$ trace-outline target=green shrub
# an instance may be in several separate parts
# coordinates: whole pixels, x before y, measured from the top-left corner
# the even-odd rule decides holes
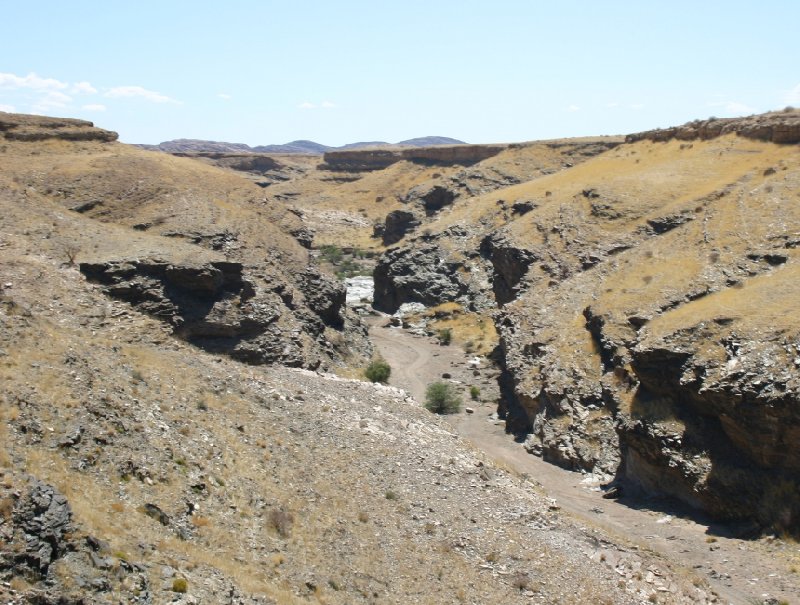
[[[328,262],[332,264],[337,264],[341,261],[343,257],[343,253],[341,249],[337,246],[333,245],[325,245],[320,247],[320,254],[323,259]]]
[[[445,328],[438,331],[438,335],[439,343],[446,346],[450,344],[452,340],[452,330],[449,328]]]
[[[452,384],[441,382],[435,382],[428,386],[426,393],[425,407],[430,411],[439,414],[448,414],[457,413],[460,409],[462,402],[461,398]]]
[[[391,373],[391,367],[386,361],[381,358],[376,358],[366,368],[364,373],[366,378],[372,382],[386,383],[388,380]]]
[[[186,593],[188,589],[188,583],[186,579],[182,578],[176,578],[173,582],[172,588],[173,592],[180,593]]]
[[[476,386],[472,385],[469,390],[471,399],[474,401],[478,400],[480,396],[480,388]]]

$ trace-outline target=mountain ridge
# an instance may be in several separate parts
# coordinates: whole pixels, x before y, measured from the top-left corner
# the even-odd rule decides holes
[[[252,147],[246,144],[196,139],[189,139],[183,138],[166,141],[154,145],[148,144],[140,144],[134,145],[145,149],[163,151],[169,153],[184,153],[188,152],[199,153],[216,152],[231,153],[270,153],[320,155],[328,151],[358,149],[376,147],[427,147],[441,145],[453,145],[468,144],[463,141],[449,137],[437,136],[425,136],[404,140],[394,144],[383,141],[365,141],[350,143],[340,146],[330,146],[307,140],[296,140],[281,144],[274,144],[260,145]]]

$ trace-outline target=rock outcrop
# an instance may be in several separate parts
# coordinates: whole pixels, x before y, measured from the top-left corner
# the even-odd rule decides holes
[[[420,164],[449,166],[456,165],[468,166],[496,155],[505,149],[505,145],[457,145],[453,146],[418,147],[407,149],[368,149],[328,151],[323,155],[324,164],[320,167],[334,171],[361,171],[380,170],[401,161],[408,161]]]
[[[793,144],[800,143],[800,110],[791,108],[782,111],[751,116],[744,118],[710,118],[706,120],[696,120],[680,126],[662,129],[656,129],[626,136],[626,142],[633,142],[647,140],[662,142],[674,139],[687,141],[700,139],[705,140],[728,134],[734,134],[747,138],[781,144]]]
[[[418,242],[412,247],[396,248],[390,249],[381,257],[374,270],[375,290],[373,308],[389,313],[394,313],[403,303],[416,302],[429,306],[456,300],[468,293],[468,285],[459,277],[465,266],[460,263],[446,262],[443,252],[435,243],[422,244]]]
[[[171,264],[163,260],[130,260],[100,263],[81,263],[80,269],[89,279],[102,285],[107,295],[124,300],[143,312],[158,318],[172,326],[176,336],[209,351],[226,353],[237,359],[255,364],[274,363],[297,367],[318,368],[324,361],[314,349],[313,343],[331,351],[324,335],[326,326],[339,330],[344,327],[345,287],[310,268],[297,276],[298,290],[285,283],[260,279],[249,275],[240,263],[221,261],[196,266]]]
[[[404,210],[395,210],[387,214],[384,224],[374,231],[374,236],[381,237],[384,246],[389,246],[398,242],[402,239],[410,232],[420,225],[421,222],[417,216],[412,212]]]
[[[92,122],[68,118],[60,118],[0,112],[0,135],[7,140],[14,141],[34,142],[50,139],[59,139],[69,141],[87,141],[110,142],[116,141],[118,137],[117,133],[95,127]]]

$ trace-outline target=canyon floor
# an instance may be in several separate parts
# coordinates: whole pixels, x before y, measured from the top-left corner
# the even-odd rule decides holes
[[[677,565],[684,566],[703,576],[725,603],[746,604],[772,598],[792,604],[800,593],[800,576],[797,565],[800,549],[797,544],[768,538],[754,540],[735,537],[741,527],[713,522],[673,500],[636,498],[604,499],[600,487],[604,480],[585,473],[572,472],[547,463],[529,453],[505,431],[505,423],[497,417],[497,405],[487,401],[470,401],[463,387],[465,405],[471,413],[463,411],[444,417],[458,434],[501,466],[535,481],[547,496],[554,498],[562,510],[580,523],[607,533],[624,544],[656,553]],[[386,316],[371,319],[370,335],[379,352],[392,367],[389,384],[408,390],[418,401],[424,401],[427,384],[442,380],[442,375],[450,375],[455,384],[465,387],[476,382],[474,358],[456,346],[441,346],[435,338],[412,334],[402,328],[390,326]],[[613,547],[603,555],[612,567],[615,561]],[[483,372],[487,371],[485,358]]]

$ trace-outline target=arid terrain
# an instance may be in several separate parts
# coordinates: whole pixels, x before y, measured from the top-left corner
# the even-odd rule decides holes
[[[82,121],[0,113],[0,601],[6,603],[796,603],[800,590],[800,326],[794,313],[800,296],[800,111],[788,110],[736,120],[709,120],[635,135],[494,145],[374,146],[311,155],[236,148],[208,152],[144,149],[116,142],[116,134]],[[460,413],[440,418],[422,406],[428,384],[441,380],[453,385],[465,402]],[[347,303],[344,276],[373,275],[375,297]],[[365,381],[364,368],[379,355],[393,368],[387,385]]]

